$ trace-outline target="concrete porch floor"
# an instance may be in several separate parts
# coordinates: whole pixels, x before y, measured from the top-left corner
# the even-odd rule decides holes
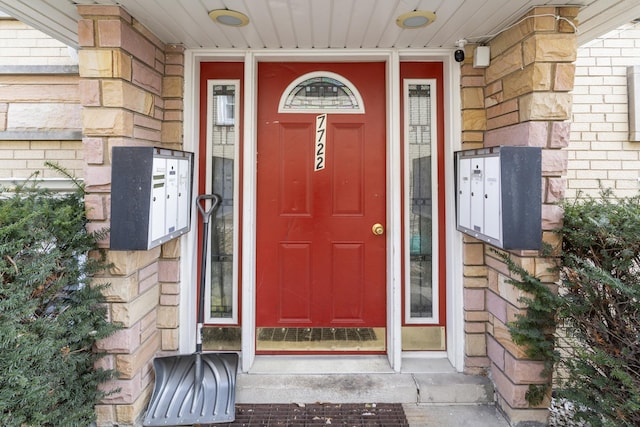
[[[249,372],[238,374],[236,386],[236,403],[402,403],[410,426],[468,427],[509,427],[508,423],[495,407],[493,389],[488,378],[457,373],[446,359],[418,358],[403,359],[402,372],[398,373],[392,371],[385,356],[258,356]]]

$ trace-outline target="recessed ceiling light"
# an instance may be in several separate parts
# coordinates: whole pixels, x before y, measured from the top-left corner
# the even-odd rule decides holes
[[[407,29],[414,29],[423,27],[428,25],[435,21],[436,17],[435,13],[430,11],[411,11],[413,12],[408,12],[401,15],[396,19],[396,23],[399,27]]]
[[[246,26],[249,22],[249,18],[243,13],[231,10],[223,9],[217,9],[209,12],[209,16],[213,21],[224,25],[238,27]]]

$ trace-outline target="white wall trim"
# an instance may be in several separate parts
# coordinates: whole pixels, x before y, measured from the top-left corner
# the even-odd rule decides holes
[[[256,303],[255,291],[256,285],[256,254],[257,178],[257,135],[256,131],[257,115],[257,60],[254,54],[248,52],[245,58],[244,75],[244,104],[245,114],[244,118],[243,183],[244,184],[242,194],[243,201],[242,258],[242,344],[242,371],[247,372],[253,364],[255,353],[256,315],[255,311]]]
[[[397,51],[393,51],[388,58],[387,67],[387,171],[387,251],[387,282],[388,286],[387,309],[387,351],[390,364],[393,370],[400,373],[402,356],[401,330],[402,322],[402,219],[401,208],[402,204],[401,169],[400,107],[401,95],[398,89],[400,85],[400,76],[399,59]]]

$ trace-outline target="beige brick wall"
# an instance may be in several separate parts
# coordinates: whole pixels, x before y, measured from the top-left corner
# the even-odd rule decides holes
[[[64,65],[77,65],[78,61],[75,51],[62,43],[31,27],[19,21],[9,18],[0,18],[0,66]]]
[[[640,142],[628,142],[627,65],[640,65],[640,22],[626,25],[580,47],[577,54],[570,141],[568,149],[568,167],[566,197],[573,198],[580,192],[586,194],[597,195],[599,191],[599,181],[604,187],[613,189],[620,196],[636,195],[640,187]]]
[[[46,161],[58,164],[77,177],[82,177],[84,163],[82,141],[34,141],[28,140],[18,141],[0,141],[0,179],[27,178],[36,172],[43,178],[62,178],[59,174],[50,168],[45,166]]]

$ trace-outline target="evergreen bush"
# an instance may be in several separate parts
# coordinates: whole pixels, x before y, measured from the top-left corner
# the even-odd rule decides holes
[[[88,426],[95,417],[94,406],[105,393],[99,390],[100,384],[113,377],[115,372],[96,368],[96,362],[103,356],[93,351],[95,342],[109,336],[116,330],[116,326],[107,322],[102,287],[89,285],[90,276],[105,267],[105,258],[96,251],[100,235],[87,233],[83,188],[79,184],[75,192],[61,195],[37,188],[33,179],[16,189],[3,189],[4,196],[0,199],[0,426]]]
[[[609,190],[603,190],[599,197],[581,197],[576,201],[564,203],[564,223],[561,230],[563,237],[562,256],[560,318],[572,347],[559,361],[562,375],[558,394],[575,403],[580,418],[589,422],[593,426],[640,426],[640,196],[616,199]]]

